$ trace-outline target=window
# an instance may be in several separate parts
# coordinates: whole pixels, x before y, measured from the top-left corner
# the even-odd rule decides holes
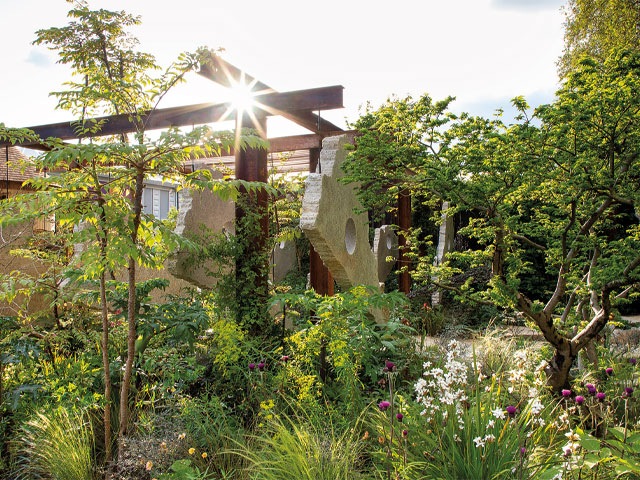
[[[175,189],[171,188],[155,186],[156,185],[146,185],[143,191],[143,211],[148,214],[152,214],[157,218],[161,220],[167,219],[170,208],[177,208],[177,193]]]

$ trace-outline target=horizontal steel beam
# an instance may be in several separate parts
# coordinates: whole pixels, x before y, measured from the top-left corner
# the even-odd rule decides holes
[[[78,133],[79,123],[75,121],[28,127],[43,139],[51,137],[63,140],[71,140],[81,138],[123,134],[136,132],[140,123],[147,131],[167,128],[206,124],[235,119],[235,111],[230,103],[215,104],[209,103],[159,109],[141,115],[139,123],[134,122],[130,116],[125,114],[108,116],[87,120],[87,125],[97,122],[103,124],[99,132],[91,134]],[[255,109],[265,115],[282,115],[297,111],[343,109],[343,86],[332,86],[281,93],[274,92],[254,97]],[[27,142],[19,145],[37,148],[38,144]],[[0,146],[5,146],[7,142],[0,142]]]

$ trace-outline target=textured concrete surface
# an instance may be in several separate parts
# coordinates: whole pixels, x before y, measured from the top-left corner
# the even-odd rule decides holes
[[[178,195],[179,210],[175,232],[184,236],[201,235],[204,229],[212,233],[227,233],[231,235],[235,233],[235,203],[231,201],[224,201],[209,190],[197,191],[181,190]],[[199,265],[195,265],[188,251],[177,251],[167,262],[167,268],[171,274],[190,283],[202,288],[211,288],[216,284],[217,278],[208,274],[218,272],[221,268],[228,269],[233,267],[226,265],[219,265],[212,261]]]
[[[307,180],[301,215],[300,226],[339,285],[345,289],[357,285],[375,286],[382,291],[382,282],[393,266],[393,262],[386,262],[387,257],[397,258],[397,238],[389,226],[376,232],[376,245],[373,251],[369,242],[369,222],[367,213],[354,213],[361,207],[356,195],[356,185],[345,185],[339,182],[343,174],[341,166],[346,157],[346,136],[342,136],[324,138],[317,172],[310,174]]]

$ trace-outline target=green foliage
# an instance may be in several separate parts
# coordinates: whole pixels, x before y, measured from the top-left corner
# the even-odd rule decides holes
[[[274,416],[265,427],[261,434],[251,437],[246,444],[238,447],[234,452],[248,461],[248,478],[257,479],[280,479],[333,480],[367,478],[362,472],[363,445],[359,437],[358,418],[353,419],[352,428],[341,428],[336,426],[331,415],[322,414],[318,415],[303,409],[290,416],[286,415]]]
[[[363,408],[362,390],[366,386],[374,386],[379,378],[379,365],[387,358],[397,358],[407,351],[410,343],[407,337],[411,329],[400,322],[398,316],[406,304],[404,295],[396,293],[382,294],[361,286],[331,297],[321,296],[309,291],[302,295],[285,294],[274,297],[276,302],[285,301],[289,314],[297,325],[297,330],[287,338],[290,350],[295,353],[288,367],[293,377],[299,400],[311,399],[319,394],[321,389],[330,398],[339,398],[357,412]],[[375,311],[389,315],[388,323],[377,324],[371,314]]]
[[[158,480],[203,480],[209,478],[213,478],[206,472],[200,472],[199,468],[191,465],[191,460],[187,459],[183,459],[179,460],[176,460],[172,465],[169,473],[163,473],[158,475]]]
[[[577,67],[581,59],[587,56],[595,58],[602,63],[616,49],[628,49],[640,51],[640,36],[638,28],[640,24],[640,6],[632,0],[570,0],[564,8],[565,18],[565,46],[563,54],[559,61],[559,69],[562,76],[566,76],[571,70]]]
[[[71,413],[62,407],[47,413],[35,413],[31,419],[23,426],[19,444],[19,466],[16,472],[16,478],[32,479],[49,478],[55,480],[93,480],[93,460],[92,456],[93,436],[91,426],[82,412]]]

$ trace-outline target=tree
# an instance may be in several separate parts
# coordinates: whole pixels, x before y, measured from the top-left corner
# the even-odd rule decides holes
[[[126,267],[128,273],[127,322],[128,326],[127,351],[120,391],[118,446],[121,455],[129,424],[129,397],[138,333],[138,313],[136,307],[136,277],[137,265],[160,269],[168,252],[179,242],[186,242],[154,217],[143,212],[142,202],[145,180],[154,174],[174,183],[180,188],[210,188],[220,195],[233,198],[237,196],[239,182],[214,181],[207,170],[184,174],[183,165],[195,157],[219,155],[221,149],[227,149],[237,143],[233,132],[214,132],[206,126],[198,127],[187,133],[174,129],[162,132],[154,141],[147,136],[144,114],[151,114],[168,91],[199,65],[201,54],[182,54],[177,62],[156,78],[150,74],[158,68],[152,55],[135,51],[137,40],[128,33],[127,29],[140,23],[140,19],[126,13],[103,10],[91,11],[85,1],[77,1],[68,14],[72,20],[68,26],[37,31],[36,42],[58,52],[61,63],[69,65],[74,76],[66,85],[67,89],[53,94],[58,97],[58,107],[72,111],[79,118],[75,124],[79,135],[98,136],[103,125],[88,118],[100,114],[126,114],[135,125],[133,138],[124,135],[104,140],[95,138],[88,143],[67,144],[55,139],[45,139],[40,142],[49,150],[37,159],[37,166],[55,174],[31,181],[36,192],[14,197],[2,204],[0,223],[20,222],[43,214],[55,215],[58,225],[72,227],[69,242],[83,247],[73,256],[67,270],[68,277],[76,281],[98,280],[100,284],[103,364],[105,385],[104,398],[105,447],[107,463],[111,458],[111,378],[109,352],[109,308],[106,292],[107,276]],[[257,148],[265,143],[256,135],[244,134],[236,148],[249,144]],[[250,184],[243,184],[250,192],[254,187]]]
[[[559,61],[559,69],[562,76],[566,75],[571,69],[576,67],[583,56],[590,56],[602,62],[616,49],[631,49],[640,52],[640,2],[636,0],[570,0],[565,7],[565,46],[563,54]]]
[[[507,126],[498,118],[491,120],[463,115],[459,119],[449,115],[450,123],[425,131],[405,128],[408,111],[417,111],[412,103],[397,107],[383,106],[374,123],[368,118],[350,162],[351,179],[364,183],[382,173],[390,149],[388,132],[393,132],[400,146],[392,148],[394,156],[410,151],[406,161],[396,156],[393,161],[404,165],[405,183],[411,188],[439,201],[450,201],[451,212],[470,212],[472,221],[458,233],[474,241],[468,249],[451,253],[443,266],[433,268],[430,258],[421,257],[423,280],[428,283],[438,278],[436,286],[452,292],[459,298],[518,310],[536,325],[556,351],[547,368],[549,383],[556,391],[568,386],[570,369],[576,357],[604,328],[621,298],[639,290],[640,193],[637,188],[639,178],[640,102],[635,92],[640,88],[640,55],[632,52],[622,52],[604,62],[585,61],[569,74],[553,104],[539,107],[531,117],[524,98],[513,99],[520,113],[517,123]],[[543,292],[526,291],[526,279],[536,271],[529,258],[533,252],[544,266],[544,274],[554,279]],[[480,288],[469,279],[462,286],[451,281],[453,274],[469,272],[480,265],[492,271],[489,282]],[[417,116],[409,123],[421,127],[434,122],[443,113],[426,110],[424,118]]]

